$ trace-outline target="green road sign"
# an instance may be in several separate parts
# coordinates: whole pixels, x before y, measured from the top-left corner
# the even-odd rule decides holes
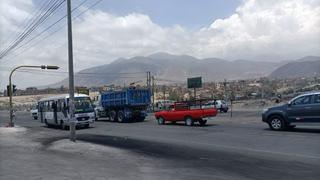
[[[188,88],[201,88],[202,86],[202,77],[194,77],[192,78],[188,78],[187,80]]]

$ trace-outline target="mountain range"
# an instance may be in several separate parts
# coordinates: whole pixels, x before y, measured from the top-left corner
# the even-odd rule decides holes
[[[275,78],[279,79],[290,78],[305,77],[309,77],[320,76],[320,57],[314,56],[309,56],[298,60],[287,63],[273,71],[269,76],[271,78]]]
[[[217,58],[210,58],[200,59],[186,55],[174,55],[166,53],[157,53],[147,56],[138,56],[126,59],[124,58],[118,59],[109,64],[97,66],[82,70],[75,74],[75,86],[98,86],[114,84],[122,85],[134,82],[146,82],[147,71],[151,72],[159,82],[156,84],[175,82],[185,82],[188,77],[202,76],[204,82],[228,80],[245,79],[250,79],[260,77],[283,78],[305,76],[320,74],[320,57],[314,56],[310,56],[293,61],[268,62],[264,61],[236,60],[231,61]],[[51,86],[56,87],[61,85],[68,86],[68,79],[61,81]]]

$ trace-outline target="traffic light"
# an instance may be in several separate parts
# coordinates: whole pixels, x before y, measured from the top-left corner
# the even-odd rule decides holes
[[[10,96],[10,89],[8,84],[7,86],[7,92],[6,90],[7,96]]]
[[[12,87],[13,88],[12,91],[14,94],[17,90],[16,87],[17,86],[13,84]]]
[[[12,94],[16,92],[17,90],[16,85],[13,84],[12,87]],[[10,96],[11,91],[10,93],[10,87],[11,86],[7,85],[7,96]]]

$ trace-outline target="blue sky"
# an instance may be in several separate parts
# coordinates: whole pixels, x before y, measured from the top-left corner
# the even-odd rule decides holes
[[[201,27],[205,26],[211,23],[216,19],[223,18],[230,16],[235,10],[241,2],[240,0],[173,0],[104,0],[97,8],[108,12],[113,14],[122,16],[134,12],[139,13],[146,14],[156,23],[162,26],[170,26],[178,24],[189,29],[197,29]]]

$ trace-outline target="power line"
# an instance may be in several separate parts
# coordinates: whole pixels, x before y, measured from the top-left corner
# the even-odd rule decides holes
[[[20,34],[16,40],[10,45],[9,44],[8,48],[1,52],[0,57],[1,58],[7,55],[11,51],[20,43],[26,38],[41,24],[58,8],[59,8],[64,1],[61,1],[59,4],[58,0],[56,0],[47,10],[46,8],[46,12],[42,14],[39,18],[34,19],[34,21],[26,28],[24,32]],[[49,2],[48,7],[50,3],[51,2]]]
[[[34,20],[26,29],[23,33],[22,32],[15,41],[6,49],[0,53],[0,59],[7,55],[9,53],[24,40],[36,29],[45,21],[47,20],[50,15],[54,14],[57,9],[66,1],[64,0],[62,0],[60,3],[59,0],[56,0],[39,18]],[[51,1],[50,1],[48,5],[49,5]]]
[[[41,4],[39,9],[38,10],[33,12],[33,13],[28,15],[28,17],[24,20],[29,20],[25,23],[22,23],[17,27],[15,32],[16,32],[20,29],[21,29],[25,30],[27,27],[31,22],[37,15],[35,14],[39,14],[44,7],[47,2],[45,1],[41,1],[44,3],[42,4]],[[11,38],[13,39],[14,34],[13,30],[8,37],[6,39],[3,44],[7,44],[8,43],[4,43],[10,40]],[[24,26],[22,29],[23,24]]]
[[[34,18],[30,19],[29,22],[27,23],[23,32],[19,35],[18,36],[16,39],[12,41],[10,45],[3,51],[1,52],[3,52],[7,51],[10,47],[10,46],[14,45],[15,41],[16,43],[18,39],[19,41],[19,37],[20,39],[23,35],[24,34],[29,30],[34,23],[36,23],[36,21],[38,21],[42,11],[47,10],[48,10],[49,7],[52,1],[53,0],[50,0],[49,3],[45,4],[39,9],[39,13],[35,14]],[[31,21],[33,22],[29,23]]]
[[[139,78],[141,77],[133,76],[120,76],[101,74],[75,74],[75,78],[80,78],[78,77],[85,78],[96,77],[100,77],[117,78],[126,78],[130,79],[130,78],[134,79]],[[64,73],[58,73],[42,71],[44,72],[37,71],[35,72],[36,71],[22,70],[17,70],[17,72],[25,73],[38,74],[44,75],[57,76],[65,77],[68,75]],[[83,76],[84,75],[86,76]]]
[[[45,32],[47,31],[61,21],[68,16],[66,15],[68,14],[64,15],[64,16],[60,18],[52,24],[43,30],[39,33],[34,36],[34,37],[30,39],[26,42],[15,49],[17,50],[24,46],[28,44],[32,41],[40,36]],[[82,1],[79,5],[72,9],[72,12],[77,9],[86,2],[89,0],[85,0],[83,1]]]
[[[114,73],[109,73],[105,72],[101,73],[93,72],[79,72],[75,74],[78,75],[108,75],[106,76],[114,75],[135,75],[139,74],[143,77],[144,77],[146,72],[128,72],[120,73],[122,72]],[[38,73],[42,73],[59,74],[66,74],[69,72],[65,71],[45,71],[33,69],[29,69],[31,70],[18,70],[16,71],[23,72]],[[12,70],[4,69],[6,70],[1,70],[4,71],[10,71]],[[114,77],[119,77],[117,76],[111,76]],[[128,77],[130,77],[129,76],[125,76]],[[130,76],[131,77],[133,76]]]
[[[43,41],[44,40],[48,38],[61,30],[63,30],[61,29],[67,25],[62,25],[64,26],[61,26],[57,29],[46,36],[39,41],[38,41],[35,43],[34,43],[30,46],[24,49],[12,57],[13,58],[14,58],[29,50],[33,47],[37,45]],[[83,14],[101,2],[103,0],[99,0],[97,1],[90,6],[85,10],[78,14],[77,16],[73,17],[73,19],[76,19]],[[76,9],[80,7],[81,6],[78,6],[72,10],[72,12]],[[65,19],[66,15],[62,17],[61,20],[59,19],[58,21],[61,21],[64,17]],[[42,32],[40,35],[43,34]],[[53,23],[56,24],[58,23]],[[39,33],[38,36],[39,38]],[[35,39],[37,38],[32,38]],[[27,44],[26,42],[25,44]],[[20,48],[19,46],[18,48]]]
[[[168,79],[166,79],[154,78],[154,80],[159,81],[167,82],[180,83],[186,83],[184,81],[180,81]]]

